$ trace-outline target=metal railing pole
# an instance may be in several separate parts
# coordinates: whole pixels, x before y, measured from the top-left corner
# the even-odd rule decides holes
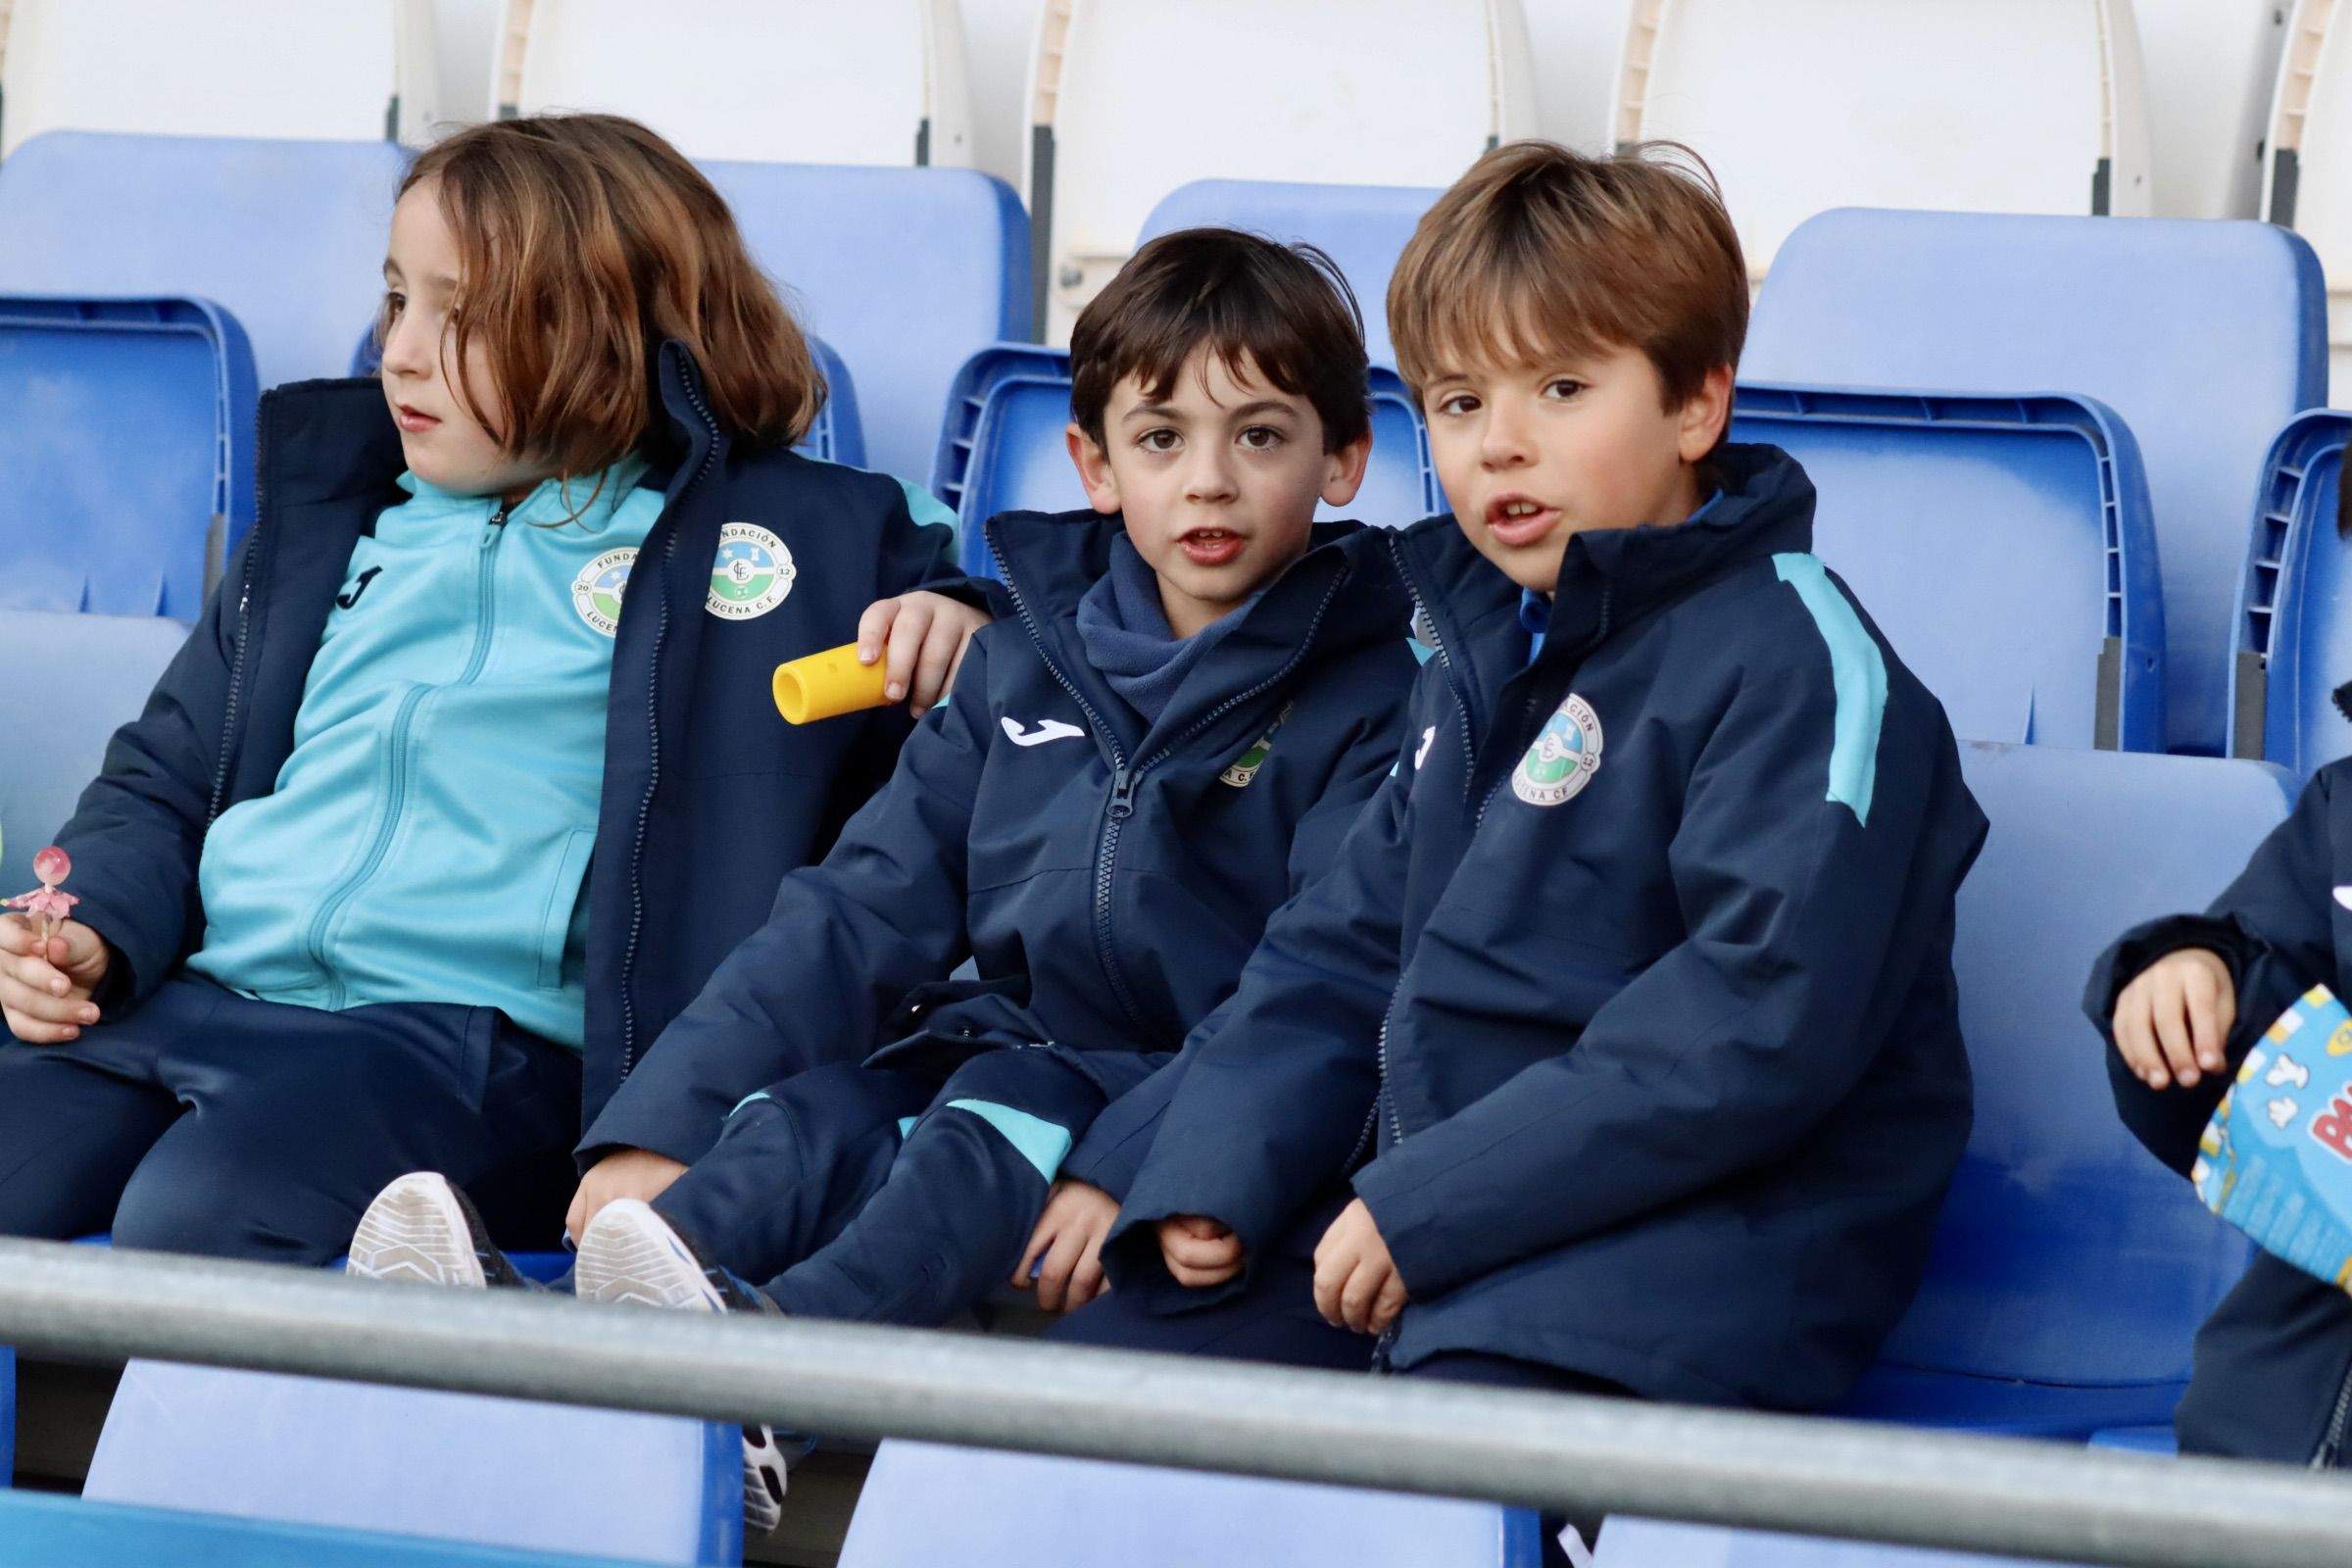
[[[2275,1466],[2135,1455],[1823,1420],[1491,1390],[833,1323],[616,1309],[522,1292],[434,1292],[353,1281],[317,1271],[0,1240],[0,1343],[47,1355],[166,1359],[785,1426],[850,1437],[899,1437],[1489,1500],[1573,1513],[1611,1512],[2134,1568],[2339,1568],[2352,1561],[2352,1481]]]

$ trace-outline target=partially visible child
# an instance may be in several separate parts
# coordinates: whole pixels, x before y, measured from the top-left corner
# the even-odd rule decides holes
[[[731,956],[588,1130],[573,1215],[579,1294],[596,1298],[937,1325],[1009,1277],[1056,1308],[1098,1289],[1097,1251],[1138,1150],[1127,1139],[1173,1088],[1168,1065],[1188,1031],[1228,997],[1270,913],[1316,876],[1394,762],[1412,672],[1407,601],[1380,531],[1313,520],[1317,503],[1352,500],[1370,450],[1365,353],[1352,298],[1321,253],[1215,228],[1169,234],[1141,249],[1076,323],[1069,448],[1095,511],[995,517],[987,534],[1017,614],[976,635],[950,701],[917,726],[887,788],[850,824],[823,865],[784,877],[769,921]],[[353,1266],[381,1277],[480,1283],[503,1272],[447,1181],[420,1175],[393,1185],[359,1228]],[[746,1457],[749,1517],[769,1525],[783,1492],[771,1451],[755,1432]],[[978,978],[950,980],[968,956]]]
[[[781,659],[856,637],[889,646],[893,681],[926,705],[980,612],[927,594],[869,605],[948,574],[952,537],[932,502],[891,480],[792,454],[826,392],[807,346],[709,181],[657,135],[624,119],[585,116],[510,121],[459,132],[416,158],[390,218],[378,379],[281,386],[261,404],[261,517],[139,719],[121,730],[60,843],[72,853],[79,915],[46,943],[16,914],[0,920],[0,1011],[19,1043],[0,1048],[0,1233],[59,1238],[111,1229],[118,1245],[318,1263],[341,1254],[369,1197],[400,1172],[430,1164],[477,1184],[514,1240],[554,1241],[578,1135],[728,949],[760,922],[779,876],[816,857],[889,768],[909,722],[903,710],[798,732],[772,722],[768,673]]]
[[[2206,912],[2159,918],[2130,931],[2102,957],[2087,987],[2085,1009],[2114,1047],[2107,1056],[2116,1103],[2125,1122],[2153,1153],[2186,1177],[2197,1157],[2199,1138],[2247,1054],[2281,1013],[2316,985],[2352,997],[2352,969],[2343,961],[2352,915],[2352,761],[2336,761],[2314,774],[2290,816],[2258,848],[2247,866]],[[2197,1336],[2191,1383],[2175,1418],[2181,1450],[2337,1468],[2352,1466],[2352,1296],[2268,1251],[2257,1251],[2247,1272]]]
[[[1319,883],[1276,916],[1231,1002],[1186,1045],[1187,1070],[1105,1250],[1114,1290],[1061,1326],[1068,1339],[1283,1359],[1481,1383],[1788,1409],[1825,1405],[1844,1393],[1911,1298],[1972,1114],[1951,965],[1955,893],[1984,834],[1942,710],[1811,553],[1813,487],[1783,451],[1723,443],[1749,296],[1738,241],[1711,183],[1644,150],[1592,160],[1544,143],[1518,143],[1485,156],[1424,218],[1394,274],[1389,311],[1402,371],[1421,399],[1451,512],[1392,537],[1433,654],[1414,693],[1406,755]]]

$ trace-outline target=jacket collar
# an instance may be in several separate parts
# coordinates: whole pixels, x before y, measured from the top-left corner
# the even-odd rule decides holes
[[[1564,555],[1540,663],[1576,659],[1596,638],[1740,566],[1778,554],[1810,550],[1815,491],[1800,466],[1784,451],[1769,445],[1726,444],[1709,461],[1719,494],[1703,514],[1678,524],[1585,532],[1571,537]],[[1493,693],[1525,664],[1526,631],[1520,620],[1521,589],[1476,550],[1450,514],[1425,520],[1397,535],[1401,565],[1447,662],[1462,669],[1473,694]]]
[[[1111,546],[1125,529],[1122,517],[1082,511],[1058,514],[1007,513],[989,519],[984,532],[992,555],[1039,651],[1117,733],[1131,756],[1150,742],[1190,729],[1206,710],[1290,667],[1342,658],[1377,642],[1402,640],[1410,604],[1390,564],[1381,531],[1351,520],[1316,523],[1306,552],[1251,604],[1235,612],[1240,618],[1186,679],[1182,688],[1150,732],[1137,731],[1137,719],[1086,661],[1075,627],[1076,607],[1088,589],[1108,570]]]

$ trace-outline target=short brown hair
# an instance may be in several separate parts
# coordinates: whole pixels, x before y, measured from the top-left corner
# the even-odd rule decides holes
[[[1193,351],[1205,345],[1237,375],[1247,359],[1274,388],[1306,399],[1321,419],[1325,451],[1333,453],[1369,433],[1368,369],[1360,309],[1337,263],[1314,245],[1283,243],[1229,228],[1201,227],[1170,232],[1144,245],[1080,315],[1072,334],[1072,416],[1089,437],[1102,444],[1104,415],[1112,389],[1132,375],[1155,398],[1166,396]]]
[[[1575,357],[1605,347],[1637,347],[1656,368],[1669,409],[1687,403],[1714,368],[1738,365],[1749,317],[1749,286],[1738,236],[1710,171],[1694,152],[1674,143],[1647,143],[1593,159],[1553,143],[1529,139],[1495,148],[1479,159],[1422,218],[1391,279],[1387,307],[1401,374],[1417,391],[1453,360],[1519,362],[1555,355]]]
[[[567,475],[598,471],[631,451],[649,431],[656,409],[652,358],[665,338],[679,339],[698,360],[713,415],[738,438],[786,446],[801,438],[822,406],[827,390],[805,337],[769,281],[755,265],[728,207],[707,178],[665,140],[635,121],[583,113],[482,123],[451,135],[420,153],[401,184],[401,195],[431,180],[462,256],[448,376],[454,393],[503,449]],[[493,426],[463,380],[466,346],[481,337],[506,415]]]

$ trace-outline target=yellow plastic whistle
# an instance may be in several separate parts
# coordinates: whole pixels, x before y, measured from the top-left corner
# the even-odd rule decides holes
[[[858,663],[857,645],[844,645],[780,664],[773,673],[772,692],[777,709],[787,722],[797,725],[885,706],[886,662],[880,659],[870,665]]]

